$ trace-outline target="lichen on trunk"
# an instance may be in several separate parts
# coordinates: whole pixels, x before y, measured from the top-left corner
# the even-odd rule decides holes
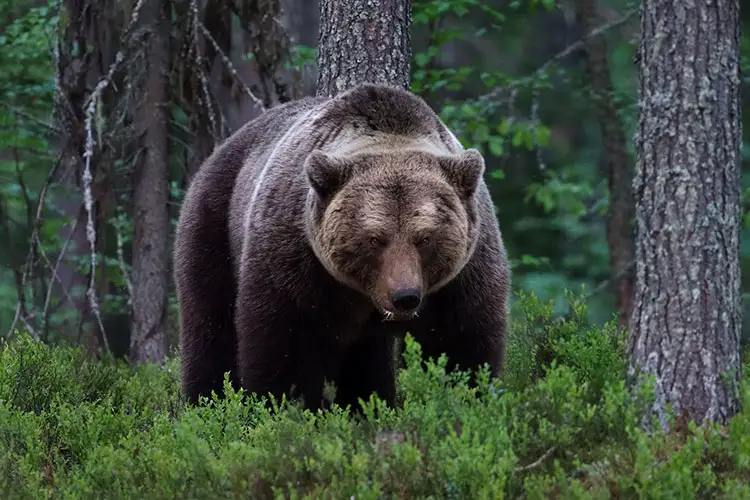
[[[724,423],[737,411],[740,374],[740,271],[739,267],[740,191],[739,0],[710,1],[644,0],[642,7],[642,43],[640,49],[640,120],[636,143],[638,165],[634,188],[636,203],[636,271],[630,352],[634,370],[637,366],[656,377],[655,413],[666,428],[667,405],[671,405],[680,423],[712,421]]]
[[[411,41],[410,29],[411,19],[411,0],[320,0],[320,23],[318,57],[318,74],[317,95],[331,97],[361,83],[385,84],[410,89]]]

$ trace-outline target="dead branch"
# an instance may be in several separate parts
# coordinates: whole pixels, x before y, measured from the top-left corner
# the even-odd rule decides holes
[[[90,248],[90,281],[87,293],[90,307],[96,318],[100,329],[104,345],[107,353],[111,352],[101,317],[99,306],[96,295],[95,286],[96,252],[96,231],[94,225],[92,213],[92,196],[91,185],[93,178],[91,172],[90,160],[93,155],[93,127],[92,123],[99,95],[109,83],[109,79],[100,81],[92,94],[86,109],[85,127],[86,133],[86,143],[84,155],[85,165],[83,177],[84,201],[87,214],[86,233]],[[114,73],[111,66],[110,73]],[[117,59],[113,65],[117,63]]]
[[[206,27],[202,23],[199,25],[204,35],[212,44],[224,63],[230,73],[240,85],[247,96],[260,108],[263,113],[267,110],[261,99],[256,96],[242,79],[239,75],[232,62],[221,49],[220,47]]]
[[[553,446],[547,450],[541,457],[532,463],[524,466],[520,466],[515,468],[514,472],[518,473],[521,472],[526,472],[534,469],[539,467],[547,458],[553,454],[556,449],[556,446]]]
[[[258,77],[263,94],[266,107],[272,107],[275,101],[282,103],[289,101],[289,93],[288,85],[281,81],[278,69],[283,59],[289,57],[291,41],[279,18],[281,7],[279,0],[271,0],[262,2],[247,2],[240,10],[233,4],[231,8],[245,26],[252,27],[249,31],[252,42],[252,51]],[[269,80],[273,87],[273,92],[269,85]]]
[[[201,25],[199,17],[198,0],[192,0],[190,5],[192,18],[192,44],[190,52],[193,52],[193,59],[198,79],[199,79],[205,98],[204,106],[208,114],[212,129],[212,135],[215,143],[218,142],[219,135],[217,127],[215,114],[210,102],[212,101],[208,86],[208,82],[202,67],[200,45],[198,40]],[[199,102],[203,101],[199,95],[195,95]]]
[[[32,234],[21,282],[21,291],[25,288],[31,270],[33,257],[36,251],[39,230],[41,223],[41,214],[49,187],[61,163],[61,159],[58,159],[48,174],[44,184],[40,192],[35,219],[32,228]],[[29,326],[22,314],[23,302],[23,297],[19,297],[19,299],[12,322],[7,335],[9,337],[11,336],[19,319],[28,327]],[[36,338],[33,328],[29,332]]]
[[[3,106],[13,113],[33,122],[38,125],[50,132],[56,135],[59,135],[61,131],[58,127],[44,121],[23,110],[13,106],[7,103],[0,103]]]
[[[92,198],[91,185],[93,178],[91,171],[91,158],[93,154],[94,141],[93,136],[93,118],[97,111],[97,106],[105,89],[109,86],[115,73],[125,58],[124,50],[120,49],[115,56],[115,60],[109,68],[106,76],[100,79],[86,103],[85,120],[86,142],[83,156],[85,161],[84,172],[82,177],[84,193],[84,202],[87,213],[86,233],[90,248],[91,262],[90,281],[87,293],[90,307],[96,318],[100,329],[105,349],[109,353],[111,352],[101,316],[95,289],[96,247],[96,231],[94,225],[92,213]],[[144,0],[138,0],[128,25],[123,33],[122,39],[126,41],[138,21],[139,15]]]
[[[40,340],[40,336],[23,315],[22,317],[21,315],[20,320],[24,325],[25,328],[28,333],[30,333],[35,340]]]
[[[123,243],[122,234],[119,216],[120,215],[119,208],[119,204],[117,203],[115,197],[115,227],[117,251],[119,266],[128,291],[128,305],[132,306],[133,288],[125,262],[123,248]]]
[[[43,329],[40,335],[46,335],[47,333],[48,315],[49,305],[51,301],[52,291],[56,281],[60,283],[62,291],[73,306],[75,304],[59,277],[57,272],[64,256],[67,250],[67,248],[75,233],[79,219],[79,217],[77,216],[59,254],[54,267],[50,266],[52,274],[46,296],[42,314],[42,319]],[[43,251],[42,254],[49,265],[49,261]],[[40,244],[37,238],[37,243]]]
[[[491,91],[475,99],[476,101],[485,102],[496,101],[502,93],[513,88],[519,88],[530,84],[554,64],[565,58],[577,50],[581,49],[589,39],[601,35],[626,23],[638,14],[638,9],[632,9],[625,12],[620,18],[604,24],[590,31],[581,38],[554,55],[530,74],[514,82],[510,85],[506,87],[496,87]]]

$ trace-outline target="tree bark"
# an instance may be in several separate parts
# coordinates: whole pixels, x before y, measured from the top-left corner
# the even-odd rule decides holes
[[[616,296],[616,306],[619,313],[619,323],[624,328],[628,328],[632,314],[633,264],[633,233],[632,222],[634,210],[631,163],[627,153],[625,134],[615,105],[611,96],[612,86],[607,54],[607,45],[603,35],[587,38],[585,46],[587,69],[594,96],[604,148],[604,157],[609,182],[610,208],[607,224],[607,239],[610,257],[611,280]],[[597,28],[597,0],[576,0],[575,6],[577,20],[584,37]]]
[[[318,72],[317,95],[332,97],[361,83],[385,84],[409,90],[412,51],[410,30],[411,18],[411,0],[320,0],[320,25],[318,47]]]
[[[167,237],[169,230],[168,207],[169,124],[168,108],[169,76],[169,47],[168,0],[147,0],[149,4],[143,6],[142,19],[149,24],[149,34],[147,46],[147,71],[144,96],[137,116],[144,132],[144,152],[140,157],[134,177],[133,299],[132,304],[132,327],[130,349],[130,359],[136,362],[160,362],[166,355],[166,323],[168,268],[168,244]]]
[[[739,263],[740,197],[739,0],[644,0],[642,7],[642,43],[640,49],[640,121],[636,142],[639,164],[634,185],[636,201],[636,271],[630,352],[633,370],[638,367],[656,378],[656,401],[653,409],[666,429],[666,405],[672,405],[679,426],[691,420],[699,424],[707,420],[724,423],[738,410],[738,385],[740,378],[740,276]]]
[[[78,316],[68,333],[72,341],[91,336],[86,342],[90,345],[106,345],[105,338],[106,333],[97,324],[86,291],[90,284],[89,277],[80,270],[80,262],[89,259],[90,249],[87,237],[87,212],[82,208],[84,195],[82,154],[86,145],[85,118],[85,105],[89,83],[98,81],[103,75],[98,61],[104,60],[105,43],[101,44],[101,33],[105,28],[97,24],[101,19],[109,17],[109,13],[90,4],[83,0],[66,0],[63,4],[68,22],[64,23],[59,36],[59,50],[56,63],[56,79],[53,115],[59,130],[63,131],[60,141],[60,167],[51,181],[64,189],[51,191],[49,196],[65,215],[77,219],[77,225],[63,227],[60,232],[61,241],[72,240],[57,272],[60,289],[67,290]],[[100,174],[98,151],[94,148],[90,172],[95,180]],[[94,216],[94,229],[97,247],[100,243],[98,219]],[[76,190],[81,194],[79,200],[72,196]],[[81,51],[76,48],[89,46],[91,50]]]

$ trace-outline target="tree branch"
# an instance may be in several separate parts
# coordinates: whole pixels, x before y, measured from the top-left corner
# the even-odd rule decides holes
[[[25,288],[32,265],[32,258],[35,253],[38,239],[37,237],[41,223],[41,214],[48,189],[61,163],[59,158],[48,174],[44,184],[40,192],[35,219],[34,220],[30,244],[25,264],[21,282],[21,291]],[[19,299],[12,322],[7,335],[9,337],[11,336],[19,319],[29,328],[29,326],[25,319],[21,314],[23,306],[23,297],[19,297]],[[29,333],[35,336],[34,329],[29,329]]]
[[[247,96],[260,108],[263,113],[267,110],[261,99],[254,94],[240,76],[231,61],[220,47],[206,27],[201,22],[199,26],[204,35],[212,44],[224,63],[230,73],[240,85]]]
[[[72,239],[78,224],[79,218],[78,215],[75,220],[68,236],[59,254],[54,267],[50,266],[52,274],[46,296],[42,316],[43,329],[41,335],[47,335],[47,322],[49,305],[51,301],[52,291],[56,281],[60,282],[62,291],[73,306],[75,304],[59,277],[57,271],[66,252],[69,244]],[[50,265],[49,261],[43,253],[46,262]]]
[[[520,466],[515,468],[514,472],[518,473],[521,472],[526,472],[534,469],[539,467],[547,458],[553,454],[556,449],[556,446],[553,446],[547,450],[541,457],[532,463],[524,466]]]
[[[600,26],[592,30],[577,41],[569,45],[549,59],[530,74],[514,82],[510,85],[506,87],[499,86],[485,94],[475,99],[478,101],[484,102],[496,100],[501,94],[507,90],[520,87],[529,84],[547,70],[551,65],[562,60],[577,50],[583,48],[586,42],[590,39],[625,24],[638,14],[638,9],[632,9],[625,12],[620,18]]]

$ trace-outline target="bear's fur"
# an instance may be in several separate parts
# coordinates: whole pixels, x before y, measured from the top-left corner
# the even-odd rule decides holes
[[[465,150],[423,100],[402,90],[368,83],[333,98],[304,98],[269,110],[227,139],[205,162],[192,181],[182,207],[175,243],[175,274],[181,318],[182,387],[188,401],[222,391],[223,373],[230,370],[233,383],[255,393],[301,397],[307,408],[322,407],[324,381],[335,382],[337,403],[355,405],[373,392],[394,404],[394,338],[408,331],[421,343],[424,355],[435,358],[446,352],[451,367],[474,368],[487,362],[496,374],[502,366],[509,278],[508,262],[488,189],[483,180],[484,160],[476,150]]]

